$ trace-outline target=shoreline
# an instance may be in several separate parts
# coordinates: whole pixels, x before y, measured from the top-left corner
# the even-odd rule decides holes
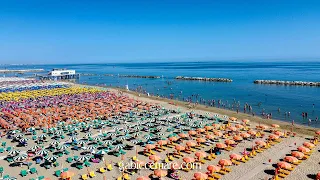
[[[230,117],[235,117],[239,119],[248,119],[252,122],[259,123],[270,126],[273,124],[277,124],[280,125],[280,129],[287,131],[291,131],[292,127],[291,123],[280,120],[274,119],[264,119],[258,116],[254,116],[240,112],[238,113],[234,111],[219,108],[215,107],[208,107],[199,104],[194,107],[190,108],[187,103],[182,101],[176,100],[172,100],[164,98],[152,96],[148,96],[145,94],[140,93],[132,91],[128,91],[122,88],[112,87],[107,86],[87,85],[89,86],[106,88],[108,89],[120,91],[125,94],[129,94],[134,96],[137,98],[141,98],[141,97],[149,99],[155,101],[159,101],[165,103],[173,103],[177,107],[181,107],[186,108],[190,110],[198,110],[205,111],[213,113],[217,113],[222,115],[226,115]],[[314,136],[315,131],[320,129],[320,128],[316,128],[299,124],[294,124],[293,128],[293,132],[302,135]]]

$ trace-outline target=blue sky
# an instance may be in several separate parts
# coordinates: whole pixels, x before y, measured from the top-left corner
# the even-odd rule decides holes
[[[243,1],[229,0],[210,0],[206,1],[198,0],[191,1],[187,0],[148,0],[142,1],[136,0],[118,1],[50,0],[19,0],[0,0],[0,63],[79,63],[136,62],[169,61],[205,60],[256,59],[299,59],[320,58],[320,0],[247,0]]]

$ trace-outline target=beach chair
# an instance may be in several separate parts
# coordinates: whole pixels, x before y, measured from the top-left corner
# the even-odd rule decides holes
[[[133,156],[132,159],[133,161],[137,161],[137,159],[138,161],[137,156]]]
[[[239,165],[241,163],[233,159],[231,160],[234,165]]]
[[[286,178],[287,175],[283,173],[281,173],[277,175],[282,178]]]
[[[79,169],[79,170],[83,169],[83,166],[82,165],[78,165],[75,167]]]
[[[61,170],[57,170],[56,172],[55,170],[55,176],[60,177],[61,173]]]
[[[10,146],[6,148],[6,150],[7,152],[12,150],[12,146],[11,148]]]
[[[2,142],[1,145],[1,146],[5,147],[6,146],[6,142]]]
[[[33,174],[37,173],[37,169],[33,167],[33,168],[30,169],[30,173]]]
[[[232,169],[225,167],[221,170],[228,172],[228,173],[232,171],[230,170]]]
[[[13,162],[13,158],[11,157],[7,157],[6,159],[9,163]]]
[[[46,177],[43,176],[40,176],[36,179],[41,180],[42,180]]]
[[[113,169],[112,165],[110,164],[107,165],[107,170],[110,171],[114,170]]]
[[[174,158],[171,154],[169,157],[170,162],[171,161],[175,160],[174,159]]]
[[[165,158],[165,163],[169,163],[170,161],[168,157]]]
[[[289,175],[291,173],[289,171],[282,169],[280,169],[279,172],[284,174]]]
[[[102,173],[106,172],[105,168],[104,167],[100,167],[102,168],[99,168],[99,172]]]
[[[64,168],[63,171],[64,172],[68,171],[70,169],[68,168]]]
[[[92,164],[87,161],[85,161],[84,164],[86,167],[90,167],[91,165]]]
[[[26,170],[22,170],[21,169],[20,174],[22,177],[27,176],[28,172]]]
[[[4,152],[4,148],[0,148],[0,153],[3,153]]]
[[[224,175],[228,173],[228,172],[225,171],[221,169],[218,173]]]
[[[88,178],[87,174],[83,174],[81,177],[82,180],[88,180]]]
[[[90,171],[89,174],[90,177],[92,178],[96,176],[94,172],[95,171]]]
[[[118,180],[122,180],[122,176],[120,176],[116,179]]]
[[[66,161],[69,163],[72,163],[73,162],[73,158],[72,157],[68,157]]]
[[[215,179],[221,179],[221,176],[217,174],[213,173],[212,173],[209,175]]]

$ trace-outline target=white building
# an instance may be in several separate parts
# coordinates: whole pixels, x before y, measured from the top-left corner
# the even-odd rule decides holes
[[[48,75],[51,76],[61,76],[70,75],[74,75],[76,74],[75,70],[60,69],[52,69],[54,70],[50,71]]]

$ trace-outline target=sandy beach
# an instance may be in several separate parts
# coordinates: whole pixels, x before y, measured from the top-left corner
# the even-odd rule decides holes
[[[65,116],[72,115],[75,119],[56,120],[52,119],[52,126],[47,128],[45,124],[41,127],[29,128],[24,132],[2,131],[3,135],[1,139],[2,149],[1,157],[2,177],[14,177],[18,179],[87,179],[138,179],[142,177],[146,179],[198,179],[249,180],[281,178],[275,175],[277,163],[283,161],[286,156],[294,157],[290,154],[310,145],[311,152],[302,150],[303,160],[288,162],[290,171],[282,169],[281,171],[287,173],[285,179],[315,179],[315,175],[320,169],[320,150],[316,140],[312,145],[307,144],[314,138],[317,129],[299,125],[295,125],[291,133],[292,125],[281,121],[263,119],[245,114],[216,108],[209,108],[199,105],[191,108],[182,102],[151,97],[133,92],[122,91],[118,89],[78,85],[73,84],[72,87],[48,90],[40,90],[36,94],[28,93],[23,95],[48,101],[54,104],[60,104],[53,110],[59,113],[63,107],[71,108],[71,111],[66,111]],[[144,164],[155,161],[170,165],[168,169],[156,170],[149,168],[134,170],[127,169],[122,173],[119,166],[132,162]],[[77,104],[81,107],[89,107],[82,113],[90,115],[95,114],[98,118],[87,119],[71,112],[78,108],[73,104]],[[201,164],[200,168],[180,168],[187,161]],[[48,92],[57,94],[55,96],[43,98]],[[217,172],[209,171],[213,167],[218,168]],[[172,163],[179,164],[173,170]],[[71,90],[73,94],[63,95]],[[65,101],[57,99],[55,97],[65,98]],[[22,170],[28,174],[21,176]],[[21,147],[21,142],[28,144]],[[108,111],[100,111],[109,107]],[[37,163],[37,157],[42,160]],[[218,148],[221,144],[226,147]],[[46,136],[44,140],[39,137]],[[6,93],[1,95],[6,98]],[[16,149],[20,152],[12,152]],[[52,111],[48,109],[47,114]],[[15,160],[9,162],[10,158]],[[22,155],[27,154],[28,158]],[[27,163],[31,163],[28,168]]]

